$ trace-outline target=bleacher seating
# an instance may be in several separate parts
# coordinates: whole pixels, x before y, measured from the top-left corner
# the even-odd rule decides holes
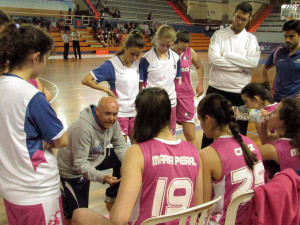
[[[280,43],[282,43],[284,40],[282,33],[282,26],[285,21],[280,19],[280,13],[278,8],[277,8],[267,17],[254,34],[255,34],[258,40],[258,42]]]
[[[185,24],[184,23],[174,10],[168,5],[167,1],[163,0],[107,0],[107,4],[110,9],[113,8],[117,8],[119,9],[121,13],[121,17],[125,18],[130,18],[143,20],[147,20],[147,15],[148,17],[149,12],[152,12],[152,17],[153,15],[154,20],[162,22],[181,24]]]
[[[120,47],[103,47],[93,36],[93,32],[91,28],[86,28],[88,29],[77,29],[81,34],[80,44],[82,53],[94,53],[98,50],[107,50],[109,54],[110,53],[114,53],[120,50]],[[192,33],[191,36],[191,41],[190,46],[197,51],[207,51],[209,46],[210,40],[210,38],[204,35],[206,34],[202,33]],[[50,35],[54,38],[55,42],[55,47],[57,55],[58,54],[63,54],[64,49],[64,45],[61,37],[62,33],[56,32],[51,32]],[[145,51],[149,50],[152,46],[152,44],[148,38],[145,38],[146,44],[144,49]],[[73,54],[72,42],[70,42],[70,54]]]

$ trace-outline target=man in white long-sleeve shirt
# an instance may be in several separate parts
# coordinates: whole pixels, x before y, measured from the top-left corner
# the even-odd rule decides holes
[[[211,39],[208,54],[209,58],[209,62],[212,66],[210,73],[209,86],[206,94],[215,93],[219,93],[232,102],[233,106],[240,106],[244,104],[241,98],[241,91],[244,86],[251,82],[251,72],[258,64],[260,56],[260,49],[256,37],[252,34],[246,31],[245,28],[250,20],[252,12],[252,6],[247,2],[241,2],[236,7],[232,25],[224,29],[219,30],[215,32]],[[248,122],[239,121],[241,133],[246,135]],[[202,148],[206,147],[214,141],[207,138],[204,134],[202,142]]]

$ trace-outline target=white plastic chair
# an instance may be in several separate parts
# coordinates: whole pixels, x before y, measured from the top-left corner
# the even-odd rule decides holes
[[[191,225],[195,225],[197,221],[198,216],[201,212],[201,216],[198,222],[198,224],[204,224],[204,219],[209,218],[214,208],[216,203],[223,197],[221,196],[209,202],[190,208],[189,208],[184,211],[177,213],[155,217],[150,218],[144,221],[143,221],[141,225],[153,225],[166,222],[171,221],[178,219],[180,220],[178,225],[185,225],[187,221],[187,220],[190,216],[189,224]],[[208,219],[205,224],[206,225],[208,224]]]
[[[237,212],[239,205],[247,199],[252,198],[253,195],[254,197],[254,191],[252,190],[248,192],[237,197],[231,201],[227,209],[226,217],[225,220],[225,224],[223,225],[235,225],[236,218]]]

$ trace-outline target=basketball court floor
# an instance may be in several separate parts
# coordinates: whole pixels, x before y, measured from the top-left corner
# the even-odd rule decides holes
[[[98,100],[105,95],[99,91],[94,90],[81,84],[81,79],[92,70],[96,68],[113,55],[105,55],[101,56],[91,55],[83,55],[83,59],[75,61],[71,60],[64,60],[62,55],[57,56],[51,56],[48,61],[44,71],[39,77],[43,85],[51,92],[53,99],[51,103],[59,118],[65,126],[69,126],[78,117],[81,110],[91,104],[97,104]],[[93,182],[91,183],[90,198],[90,208],[104,215],[108,214],[105,207],[104,200],[105,190],[108,186]],[[208,63],[208,57],[207,52],[198,53],[205,71],[204,78],[204,90],[207,90],[210,67]],[[0,225],[8,225],[7,218],[2,197],[0,197]],[[262,81],[260,73],[261,68],[261,64],[268,55],[262,55],[260,64],[253,72],[252,80],[258,82]],[[253,123],[248,126],[248,136],[254,140],[258,145],[259,143]],[[192,70],[192,83],[194,87],[197,85],[197,75]],[[196,135],[199,143],[201,144],[202,134],[201,129],[197,129]],[[179,125],[178,130],[178,138],[184,138]],[[275,74],[275,70],[271,68],[272,80],[273,80]]]

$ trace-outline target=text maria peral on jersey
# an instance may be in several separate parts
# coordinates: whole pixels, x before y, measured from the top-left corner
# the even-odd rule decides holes
[[[162,164],[175,165],[182,165],[193,166],[197,166],[196,159],[195,161],[194,157],[182,156],[178,156],[160,155],[155,155],[157,156],[152,156],[152,165],[154,166]]]

